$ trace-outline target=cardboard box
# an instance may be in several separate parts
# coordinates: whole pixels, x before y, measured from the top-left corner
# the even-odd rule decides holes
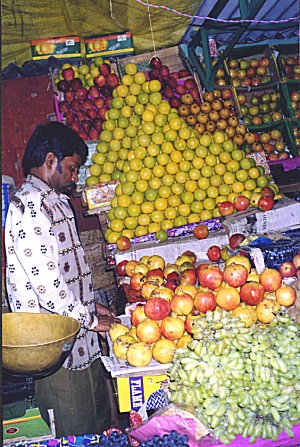
[[[292,199],[285,197],[282,199],[278,200],[273,209],[269,211],[260,211],[252,207],[244,211],[228,216],[223,222],[223,224],[228,230],[229,235],[236,233],[243,233],[244,235],[257,234],[264,235],[265,233],[280,232],[300,228],[300,203]]]
[[[119,412],[128,412],[131,410],[138,411],[152,393],[158,390],[162,387],[163,383],[166,383],[168,379],[168,376],[164,374],[164,375],[153,376],[149,375],[143,375],[132,377],[121,378],[117,378],[117,388],[119,407]]]
[[[157,242],[151,242],[133,245],[128,251],[127,249],[125,253],[118,250],[115,251],[115,259],[117,264],[125,259],[130,260],[135,259],[139,259],[143,256],[159,255],[163,257],[166,263],[173,263],[178,256],[186,250],[190,250],[196,253],[198,261],[203,260],[208,261],[206,254],[208,248],[212,245],[216,245],[220,246],[228,244],[229,242],[228,234],[224,231],[214,231],[216,232],[211,232],[207,238],[202,240],[198,240],[193,236],[189,236],[187,237],[170,239],[163,243]]]
[[[80,58],[82,57],[81,53],[80,38],[79,36],[69,36],[65,37],[61,37],[34,40],[30,42],[31,46],[32,58],[34,60],[43,60],[47,59],[51,56],[55,56],[57,58]]]
[[[96,36],[84,37],[84,44],[85,48],[86,58],[91,58],[100,56],[107,57],[117,57],[134,54],[134,51],[131,32],[125,32],[127,33]]]

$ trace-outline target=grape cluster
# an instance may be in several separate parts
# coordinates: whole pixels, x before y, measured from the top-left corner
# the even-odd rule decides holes
[[[209,311],[205,316],[195,319],[193,339],[186,348],[177,349],[173,360],[173,364],[169,371],[170,379],[169,389],[171,393],[171,401],[193,405],[197,410],[200,420],[213,431],[214,435],[224,444],[229,444],[239,433],[244,437],[250,436],[251,443],[260,438],[276,440],[282,429],[293,438],[292,427],[300,420],[300,324],[294,323],[287,314],[277,315],[269,325],[253,325],[247,329],[242,321],[223,310],[218,309],[213,312]]]
[[[188,436],[179,434],[176,430],[172,430],[169,434],[165,434],[162,436],[156,435],[152,438],[146,441],[141,441],[140,446],[138,447],[188,447]]]
[[[129,438],[127,434],[123,433],[119,433],[118,431],[112,431],[108,436],[104,434],[101,434],[99,438],[98,445],[100,447],[131,447],[132,445]]]
[[[179,434],[176,430],[172,430],[169,434],[165,434],[162,436],[156,435],[152,438],[145,441],[141,441],[139,447],[188,447],[188,436]],[[127,434],[116,431],[112,431],[109,435],[101,434],[98,441],[97,445],[100,447],[131,447],[132,445],[129,438]]]

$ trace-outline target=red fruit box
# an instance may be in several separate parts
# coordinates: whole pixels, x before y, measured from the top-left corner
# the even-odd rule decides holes
[[[84,44],[85,48],[86,58],[91,58],[99,56],[108,57],[117,57],[129,55],[134,54],[134,50],[131,31],[119,34],[103,35],[84,37]]]
[[[47,59],[51,56],[62,59],[63,58],[82,58],[80,42],[80,36],[68,36],[66,37],[56,37],[43,39],[33,40],[30,42],[31,46],[32,58],[34,60],[43,60]]]

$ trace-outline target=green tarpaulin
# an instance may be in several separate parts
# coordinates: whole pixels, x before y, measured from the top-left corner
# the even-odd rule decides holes
[[[21,65],[32,58],[30,44],[30,40],[72,35],[77,35],[81,37],[89,35],[98,35],[129,31],[133,32],[133,41],[136,53],[141,53],[176,45],[178,44],[191,20],[191,18],[157,6],[164,6],[176,10],[181,13],[191,16],[195,14],[201,1],[191,0],[154,0],[150,2],[137,0],[21,0],[3,0],[2,5],[2,67],[6,67],[10,63]]]

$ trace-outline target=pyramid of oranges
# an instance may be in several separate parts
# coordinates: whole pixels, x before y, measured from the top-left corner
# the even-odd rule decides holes
[[[235,197],[245,195],[250,201],[263,188],[269,185],[270,177],[266,175],[262,166],[257,166],[253,158],[246,158],[243,150],[221,130],[200,134],[186,122],[161,94],[161,82],[157,79],[147,80],[145,73],[139,72],[135,64],[130,63],[125,66],[125,73],[113,93],[113,97],[102,130],[96,152],[92,156],[93,163],[89,169],[90,175],[85,183],[89,186],[101,182],[120,181],[115,190],[115,196],[111,202],[111,208],[108,212],[109,227],[105,234],[106,240],[110,243],[116,243],[120,236],[126,236],[130,239],[152,233],[206,220],[220,216],[218,203],[226,201],[234,202]]]

